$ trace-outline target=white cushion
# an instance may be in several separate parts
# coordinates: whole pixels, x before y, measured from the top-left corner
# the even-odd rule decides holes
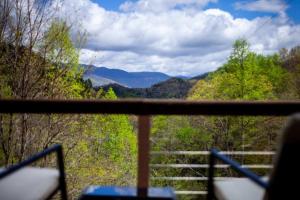
[[[227,180],[224,180],[214,181],[214,193],[218,200],[262,200],[264,196],[265,190],[261,187],[249,179],[247,178],[231,178]],[[266,178],[263,179],[266,180]]]
[[[55,169],[43,168],[25,167],[1,179],[0,180],[0,200],[41,200],[46,198],[58,187],[59,183],[59,172]]]

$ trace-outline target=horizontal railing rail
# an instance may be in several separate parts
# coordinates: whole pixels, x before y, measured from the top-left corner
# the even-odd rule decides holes
[[[206,195],[207,193],[207,191],[176,191],[174,192],[178,195]]]
[[[146,115],[224,115],[261,115],[284,116],[290,115],[296,112],[300,112],[300,101],[196,101],[174,100],[11,100],[5,99],[0,101],[0,113],[74,113],[95,114],[99,113],[106,114],[123,114]]]
[[[208,151],[154,151],[149,154],[153,155],[208,155],[211,153]],[[225,155],[273,155],[276,153],[272,151],[221,151],[218,153]]]
[[[207,169],[209,168],[209,164],[150,164],[150,167],[155,168],[192,168]],[[251,164],[247,165],[241,165],[241,168],[258,169],[271,169],[272,167],[272,165],[256,164]],[[216,165],[213,167],[218,168],[228,168],[231,166],[224,164],[219,164],[221,165]]]
[[[153,177],[150,179],[155,180],[162,180],[179,181],[208,181],[208,177]],[[235,177],[214,177],[214,180],[229,180]]]
[[[127,100],[28,100],[0,99],[0,113],[55,114],[131,114],[139,116],[138,125],[138,178],[137,183],[139,196],[143,197],[147,196],[147,190],[149,182],[149,154],[150,144],[149,140],[150,126],[150,115],[205,115],[228,116],[287,116],[295,113],[300,112],[300,101],[197,101],[175,100],[147,100],[143,99]],[[206,191],[176,191],[177,194],[206,194]],[[190,152],[191,155],[208,155],[208,152]],[[272,154],[272,152],[262,152],[262,154]],[[176,155],[179,155],[183,152],[177,152]],[[244,151],[242,155],[246,155]]]

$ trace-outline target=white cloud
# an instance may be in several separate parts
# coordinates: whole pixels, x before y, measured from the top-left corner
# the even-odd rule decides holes
[[[176,6],[184,3],[182,2],[197,3],[203,6],[209,1],[191,0],[184,1],[178,0],[171,7],[170,1],[152,1],[158,4],[161,2],[166,2],[162,7],[166,11],[162,12],[141,9],[128,12],[118,12],[108,11],[98,5],[88,0],[65,0],[66,6],[62,6],[62,15],[68,16],[74,21],[80,21],[82,26],[88,33],[87,43],[82,52],[80,59],[82,63],[92,63],[99,66],[105,66],[115,68],[119,68],[131,71],[161,71],[173,75],[183,74],[184,75],[196,75],[208,71],[212,71],[224,63],[231,50],[233,41],[244,36],[252,44],[252,48],[262,53],[268,53],[275,52],[283,47],[289,47],[300,44],[300,26],[288,22],[282,23],[281,17],[276,18],[264,17],[258,17],[252,20],[241,18],[234,18],[230,13],[217,9],[198,9],[198,10],[187,8],[177,9]],[[140,0],[134,5],[138,6],[140,2],[149,2],[145,0]]]
[[[131,11],[136,11],[143,12],[147,11],[154,12],[160,12],[168,10],[175,8],[202,8],[211,2],[217,2],[217,0],[140,0],[136,2],[131,1],[127,1],[120,6],[121,10],[126,12]]]
[[[239,2],[235,3],[235,8],[237,9],[251,11],[267,12],[271,13],[275,13],[285,16],[285,12],[288,7],[284,0],[257,0],[253,1],[247,1]]]
[[[215,70],[221,65],[229,53],[229,50],[222,51],[202,56],[194,56],[190,55],[177,57],[172,58],[154,55],[142,55],[130,52],[125,52],[119,53],[112,51],[98,52],[86,49],[83,49],[81,55],[81,60],[83,63],[96,65],[97,66],[109,66],[112,68],[119,68],[124,69],[128,71],[157,71],[166,73],[170,75],[196,75]]]

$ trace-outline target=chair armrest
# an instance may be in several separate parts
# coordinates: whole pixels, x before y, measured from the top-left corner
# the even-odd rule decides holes
[[[55,153],[56,151],[57,157],[57,161],[60,173],[60,174],[64,176],[64,168],[63,159],[62,146],[57,144],[41,152],[36,154],[28,159],[21,162],[17,164],[11,166],[6,169],[2,172],[0,172],[0,179],[16,171],[33,163],[52,153]]]
[[[216,159],[220,160],[226,164],[230,165],[234,170],[241,174],[245,176],[254,182],[258,185],[265,189],[269,188],[268,187],[268,183],[264,181],[257,175],[251,171],[247,169],[241,167],[241,165],[235,161],[230,159],[227,156],[220,154],[219,150],[213,149],[211,151],[211,158],[212,160]],[[214,166],[210,165],[210,168],[214,168]],[[215,162],[213,161],[212,161],[213,163]]]

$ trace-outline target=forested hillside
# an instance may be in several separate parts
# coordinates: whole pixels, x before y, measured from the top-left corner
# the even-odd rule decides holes
[[[45,5],[46,1],[38,4],[30,3],[20,6],[18,1],[13,2],[4,0],[0,2],[0,99],[72,99],[115,100],[122,97],[165,98],[180,98],[197,101],[206,100],[232,100],[236,101],[275,100],[300,100],[300,46],[289,49],[283,49],[279,52],[269,55],[262,55],[250,50],[250,44],[244,39],[235,40],[230,57],[218,70],[193,80],[186,80],[174,78],[155,85],[148,89],[133,90],[120,87],[121,86],[94,90],[90,82],[83,79],[84,70],[79,64],[79,52],[86,35],[80,32],[75,36],[71,34],[72,26],[66,21],[47,10]],[[136,117],[121,115],[69,115],[47,114],[43,115],[23,114],[0,114],[0,166],[8,166],[23,160],[33,154],[57,143],[63,144],[67,177],[68,192],[72,200],[77,198],[82,189],[89,185],[135,185],[136,179],[136,159],[137,155],[136,138]],[[167,150],[179,150],[192,151],[208,150],[212,147],[227,151],[266,150],[274,150],[278,132],[285,120],[280,117],[249,117],[163,116],[154,116],[152,120],[151,138],[152,150],[158,151]],[[172,171],[155,169],[151,169],[151,174],[157,176],[206,176],[205,168],[200,170],[177,169]],[[172,182],[156,180],[152,181],[152,185],[169,185],[179,189],[204,190],[206,186],[203,182]],[[152,163],[208,163],[205,159],[197,157],[187,158],[152,157]],[[49,158],[38,163],[42,166],[55,166],[55,158]],[[253,157],[247,160],[241,157],[241,163],[256,162],[264,163],[264,159]],[[231,171],[227,170],[223,174],[232,175]],[[258,171],[260,175],[266,171]]]
[[[123,98],[149,98],[164,99],[168,98],[177,99],[184,99],[186,98],[189,91],[196,82],[197,81],[193,79],[189,80],[185,80],[180,78],[172,78],[165,81],[156,84],[148,88],[129,88],[116,84],[112,84],[101,87],[102,88],[106,91],[110,89],[111,88],[114,90],[118,97]]]
[[[102,88],[104,91],[108,91],[111,87],[113,89],[116,94],[119,98],[133,98],[168,99],[186,99],[190,90],[197,82],[197,81],[201,80],[205,78],[210,74],[208,73],[204,73],[204,74],[191,78],[184,78],[174,77],[169,79],[165,81],[160,82],[148,88],[130,88],[122,86],[116,83],[106,85],[101,87],[96,88],[94,89],[98,90]]]
[[[43,115],[15,114],[0,114],[0,166],[7,166],[17,163],[42,150],[54,144],[59,143],[63,144],[67,177],[68,192],[71,199],[77,199],[82,189],[88,185],[99,184],[131,185],[135,184],[136,170],[136,135],[132,123],[133,119],[123,115],[67,115],[47,114]],[[81,33],[77,35],[78,40],[71,40],[71,26],[61,19],[54,17],[56,13],[49,13],[46,5],[48,1],[39,2],[31,1],[11,1],[5,0],[0,2],[0,99],[104,99],[113,100],[117,98],[113,90],[95,92],[89,83],[83,81],[83,69],[78,65],[79,51],[75,46],[80,46],[83,39]],[[54,166],[56,161],[54,157],[40,162],[42,166]]]

